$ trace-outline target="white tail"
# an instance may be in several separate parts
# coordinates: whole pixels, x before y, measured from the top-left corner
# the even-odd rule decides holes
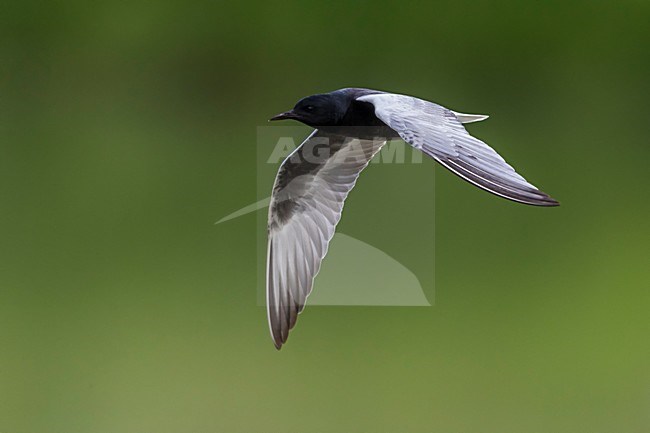
[[[467,123],[471,123],[485,120],[490,116],[486,115],[468,114],[467,114],[455,112],[454,113],[460,122],[464,124]]]

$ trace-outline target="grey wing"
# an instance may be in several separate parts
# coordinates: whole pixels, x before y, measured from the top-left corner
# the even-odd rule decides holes
[[[409,96],[393,94],[364,95],[356,99],[374,104],[376,116],[399,134],[402,139],[431,157],[449,170],[471,183],[494,194],[514,201],[537,206],[558,206],[558,202],[528,182],[520,175],[495,151],[485,143],[469,134],[461,124],[481,119],[470,120],[462,118],[469,116],[455,112],[433,103]]]
[[[344,202],[361,172],[385,142],[355,139],[325,134],[316,130],[283,162],[277,174],[269,207],[267,271],[267,310],[270,330],[275,345],[278,350],[287,339],[289,330],[295,325],[298,314],[302,311],[329,244],[341,215]]]

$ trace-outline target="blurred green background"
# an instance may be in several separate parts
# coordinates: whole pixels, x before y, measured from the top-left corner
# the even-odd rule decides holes
[[[649,255],[648,145],[650,102],[650,3],[643,1],[597,2],[409,2],[311,3],[9,1],[3,4],[0,20],[0,427],[1,433],[152,432],[646,432],[650,430]],[[256,127],[303,96],[350,86],[360,86],[416,95],[461,111],[491,114],[490,121],[471,126],[472,132],[493,145],[530,180],[562,202],[560,209],[538,209],[510,203],[475,189],[441,169],[436,174],[435,306],[431,308],[308,307],[283,351],[273,349],[263,308],[257,305],[256,238],[261,228],[254,214],[215,227],[214,220],[256,200]],[[433,170],[433,163],[411,166],[411,173],[392,177],[390,164],[373,166],[361,180],[340,227],[387,251],[418,251],[429,246],[403,242],[434,217],[418,208],[431,186],[417,184]],[[388,199],[401,200],[399,210]]]

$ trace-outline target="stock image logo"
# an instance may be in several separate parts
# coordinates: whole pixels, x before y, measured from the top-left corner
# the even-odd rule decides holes
[[[414,271],[387,252],[353,235],[337,230],[329,244],[327,258],[319,271],[314,290],[309,297],[309,305],[372,306],[432,306],[432,288],[425,291],[420,280]],[[349,139],[350,153],[335,153],[327,136],[305,141],[302,152],[298,153],[300,128],[275,126],[258,128],[258,173],[277,171],[278,165],[285,161],[289,164],[317,166],[324,161],[334,158],[336,164],[366,165],[369,159],[370,164],[419,164],[423,162],[420,152],[409,152],[404,141],[392,140],[385,144],[381,139],[372,140],[367,144],[355,139]],[[257,211],[265,222],[271,200],[268,185],[261,184],[258,193],[259,200],[248,204],[221,218],[215,223],[219,225]],[[276,202],[282,213],[290,212],[294,205],[292,198],[300,195],[310,179],[307,171],[304,175],[296,176],[284,185],[276,195]],[[261,271],[266,265],[266,231],[260,232],[258,241]],[[261,274],[258,290],[263,292],[265,275]],[[431,231],[431,257],[433,260],[433,231]],[[262,302],[266,296],[257,296]]]

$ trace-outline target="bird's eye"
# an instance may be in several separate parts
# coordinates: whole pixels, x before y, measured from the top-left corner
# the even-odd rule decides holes
[[[314,110],[314,106],[310,105],[309,105],[304,108],[305,111],[310,112]]]

